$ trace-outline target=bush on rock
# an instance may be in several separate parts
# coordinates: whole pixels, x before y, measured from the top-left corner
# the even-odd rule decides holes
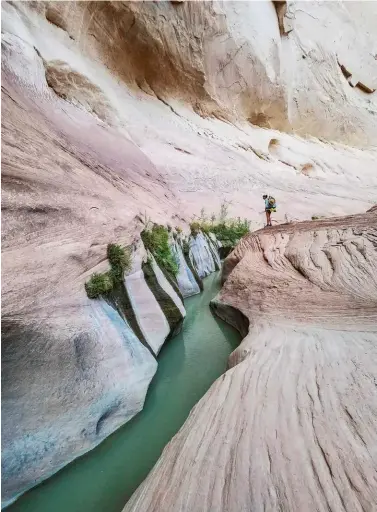
[[[161,225],[156,224],[150,229],[146,229],[141,233],[141,237],[146,249],[148,249],[154,256],[158,265],[163,268],[174,276],[178,275],[179,268],[178,264],[171,249],[169,242],[169,233],[167,228]]]
[[[221,206],[219,215],[217,216],[213,213],[208,220],[203,208],[199,218],[190,224],[191,234],[195,237],[201,231],[207,234],[213,232],[224,247],[230,247],[234,248],[242,237],[249,233],[250,229],[250,222],[248,219],[234,218],[228,218],[228,208],[229,204],[224,201]]]
[[[95,299],[110,292],[118,282],[122,282],[124,273],[131,268],[132,260],[130,251],[121,247],[120,245],[114,244],[109,244],[107,247],[107,256],[111,267],[110,271],[103,273],[95,273],[90,277],[89,281],[85,283],[85,288],[88,298]]]
[[[99,274],[101,273],[94,273],[91,277],[89,281],[85,283],[85,287],[88,298],[93,299],[97,298],[101,295],[107,294],[113,287],[113,282],[109,272]]]

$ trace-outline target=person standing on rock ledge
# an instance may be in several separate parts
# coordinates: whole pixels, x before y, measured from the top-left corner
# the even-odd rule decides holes
[[[271,214],[272,212],[276,212],[276,200],[271,196],[269,196],[265,194],[264,196],[263,194],[263,198],[265,202],[265,210],[267,222],[267,226],[272,226],[271,219]]]

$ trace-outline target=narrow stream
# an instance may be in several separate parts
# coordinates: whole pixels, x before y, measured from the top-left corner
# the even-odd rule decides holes
[[[123,427],[118,430],[90,452],[70,464],[48,480],[25,494],[6,510],[14,512],[120,512],[128,499],[150,471],[166,445],[183,424],[190,411],[217,378],[225,371],[229,354],[237,347],[241,340],[240,334],[230,326],[213,316],[209,308],[209,302],[218,292],[220,287],[219,271],[204,280],[204,293],[185,299],[187,315],[182,332],[164,346],[158,358],[158,370],[150,386],[143,411]]]

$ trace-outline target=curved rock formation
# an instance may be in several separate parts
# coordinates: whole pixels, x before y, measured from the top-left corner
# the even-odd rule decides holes
[[[203,233],[199,232],[196,236],[191,236],[189,242],[189,257],[192,265],[193,265],[201,279],[207,276],[214,271],[219,269],[220,260],[218,255],[217,250],[213,250],[210,239],[207,238]]]
[[[113,108],[103,91],[80,72],[73,69],[65,62],[59,61],[44,62],[46,83],[60,97],[98,117],[101,120],[108,124],[116,124],[115,115]]]
[[[201,114],[212,114],[229,119],[235,116],[264,127],[287,130],[293,128],[296,132],[361,144],[375,142],[375,123],[370,111],[376,112],[376,99],[371,96],[377,86],[377,64],[374,56],[377,52],[374,35],[377,13],[373,4],[360,7],[340,3],[272,2],[246,2],[100,2],[39,2],[28,8],[46,19],[68,37],[77,43],[81,51],[93,58],[102,60],[122,81],[164,100],[174,97],[191,104]],[[341,29],[342,39],[336,36]]]
[[[235,307],[250,321],[249,333],[230,358],[231,369],[219,378],[193,410],[183,427],[166,448],[155,467],[124,508],[124,512],[169,510],[180,511],[281,510],[298,511],[324,510],[373,511],[377,500],[375,439],[377,435],[377,275],[377,209],[365,214],[317,222],[301,223],[263,230],[245,237],[230,258],[232,269],[216,302],[222,305],[222,317],[228,313],[231,321]]]
[[[155,366],[154,358],[169,331],[179,328],[182,314],[178,303],[161,287],[153,298],[145,285],[146,274],[154,285],[157,277],[141,264],[133,270],[134,303],[142,304],[148,294],[148,308],[159,316],[160,334],[153,334],[138,305],[133,311],[130,298],[124,289],[113,300],[118,312],[109,319],[107,304],[89,302],[83,285],[92,273],[108,270],[104,257],[108,242],[131,246],[138,238],[145,218],[175,226],[184,224],[204,207],[208,213],[217,212],[224,198],[231,201],[231,215],[246,215],[257,227],[263,224],[262,192],[272,193],[280,205],[275,221],[350,214],[370,208],[376,198],[376,150],[366,148],[376,141],[375,44],[375,4],[288,2],[285,7],[266,2],[2,2],[2,116],[3,300],[4,500],[10,500],[92,446],[140,409]],[[206,275],[216,265],[198,254],[198,269],[186,262],[200,289],[199,271]],[[146,346],[133,346],[128,326]],[[197,287],[186,282],[181,289],[190,295]],[[217,259],[207,239],[209,254]],[[161,315],[161,302],[169,311]],[[104,414],[98,432],[95,425]],[[126,321],[120,331],[119,317]]]
[[[108,435],[142,409],[148,386],[157,368],[156,361],[116,311],[103,301],[90,301],[83,298],[81,307],[75,307],[76,314],[72,314],[72,306],[67,305],[60,308],[44,308],[44,314],[48,317],[43,321],[34,309],[30,308],[28,316],[23,310],[20,317],[3,313],[2,332],[2,498],[4,503],[10,502],[21,493],[46,478],[76,457],[92,448]]]
[[[183,304],[156,264],[152,262],[125,277],[125,286],[114,290],[107,300],[90,300],[85,297],[83,282],[78,293],[80,303],[76,305],[44,306],[41,312],[32,305],[19,311],[19,317],[3,311],[2,332],[3,337],[2,352],[2,406],[3,418],[2,455],[3,499],[5,503],[12,501],[19,494],[52,474],[73,459],[91,449],[117,428],[129,420],[142,409],[148,386],[157,368],[157,363],[154,357],[170,334],[176,332],[185,315]]]
[[[220,263],[219,248],[221,244],[217,239],[214,233],[205,234],[200,231],[197,235],[191,235],[186,239],[180,236],[176,236],[176,239],[172,241],[171,246],[176,259],[179,263],[179,272],[177,276],[177,283],[184,298],[198,293],[203,289],[202,279],[215,271],[220,269]]]
[[[37,316],[34,310],[31,318],[22,312],[23,317],[15,319],[10,315],[3,315],[3,358],[2,389],[3,435],[2,442],[3,500],[6,505],[30,487],[46,478],[76,457],[91,449],[117,428],[129,420],[142,409],[147,389],[157,367],[156,357],[167,338],[179,332],[186,313],[180,297],[157,264],[152,254],[147,254],[139,240],[132,254],[132,268],[123,283],[117,284],[105,299],[92,300],[82,297],[82,310],[76,309],[76,317],[71,314],[68,326],[64,327],[61,310],[54,310],[50,322],[39,321],[39,329],[35,325]],[[180,264],[179,274],[189,270],[184,259]],[[53,329],[58,323],[61,327],[57,334]],[[84,295],[82,286],[79,295]]]
[[[199,284],[194,274],[194,270],[195,269],[191,270],[185,258],[181,245],[179,241],[173,241],[172,245],[172,249],[174,253],[175,257],[179,264],[179,272],[177,276],[177,282],[180,290],[184,298],[200,293],[200,289]]]
[[[375,93],[365,94],[347,83],[337,63],[329,65],[338,49],[350,48],[348,57],[371,77],[375,77],[374,40],[369,40],[375,14],[372,2],[358,8],[350,4],[314,4],[290,2],[288,15],[295,28],[280,41],[277,16],[272,2],[184,2],[177,4],[169,2],[45,2],[13,3],[3,2],[3,62],[5,118],[8,107],[15,110],[21,98],[29,103],[28,116],[38,128],[41,114],[50,127],[46,142],[56,133],[63,152],[50,148],[47,154],[56,155],[47,164],[52,167],[71,156],[89,167],[107,164],[101,170],[120,173],[123,163],[129,160],[124,139],[132,140],[158,168],[160,177],[147,170],[140,190],[136,181],[126,192],[128,213],[168,217],[175,213],[174,223],[182,222],[205,206],[207,213],[216,212],[224,197],[232,201],[232,214],[246,215],[260,225],[261,194],[268,191],[280,200],[277,220],[308,218],[313,215],[341,215],[366,210],[374,199],[376,153],[326,142],[324,138],[366,146],[376,141]],[[258,127],[263,116],[269,117],[271,126],[277,127],[288,111],[289,124],[286,128],[310,135],[321,136],[323,141],[307,140]],[[34,139],[28,139],[28,129],[19,118],[4,126],[11,133],[15,125],[31,146],[40,148],[39,136],[43,140],[43,131],[37,129]],[[18,157],[12,134],[3,144],[9,159]],[[286,73],[279,63],[289,46],[285,60],[293,66]],[[207,110],[234,123],[225,123],[205,114]],[[279,151],[268,151],[270,140],[277,140]],[[160,186],[165,184],[176,194],[164,193]],[[334,40],[338,27],[344,38]],[[120,219],[126,215],[117,207]],[[30,158],[23,166],[34,164]]]

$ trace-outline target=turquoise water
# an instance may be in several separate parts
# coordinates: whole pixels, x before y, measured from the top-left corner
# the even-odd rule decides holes
[[[28,492],[6,510],[12,512],[120,512],[128,499],[150,471],[166,445],[183,424],[191,409],[204,394],[214,381],[225,371],[229,354],[237,347],[241,340],[240,333],[213,315],[209,308],[209,302],[216,295],[220,288],[219,271],[204,280],[204,293],[185,299],[187,316],[181,333],[175,337],[164,346],[158,358],[158,370],[150,386],[143,411],[90,452],[68,465],[50,479]]]

